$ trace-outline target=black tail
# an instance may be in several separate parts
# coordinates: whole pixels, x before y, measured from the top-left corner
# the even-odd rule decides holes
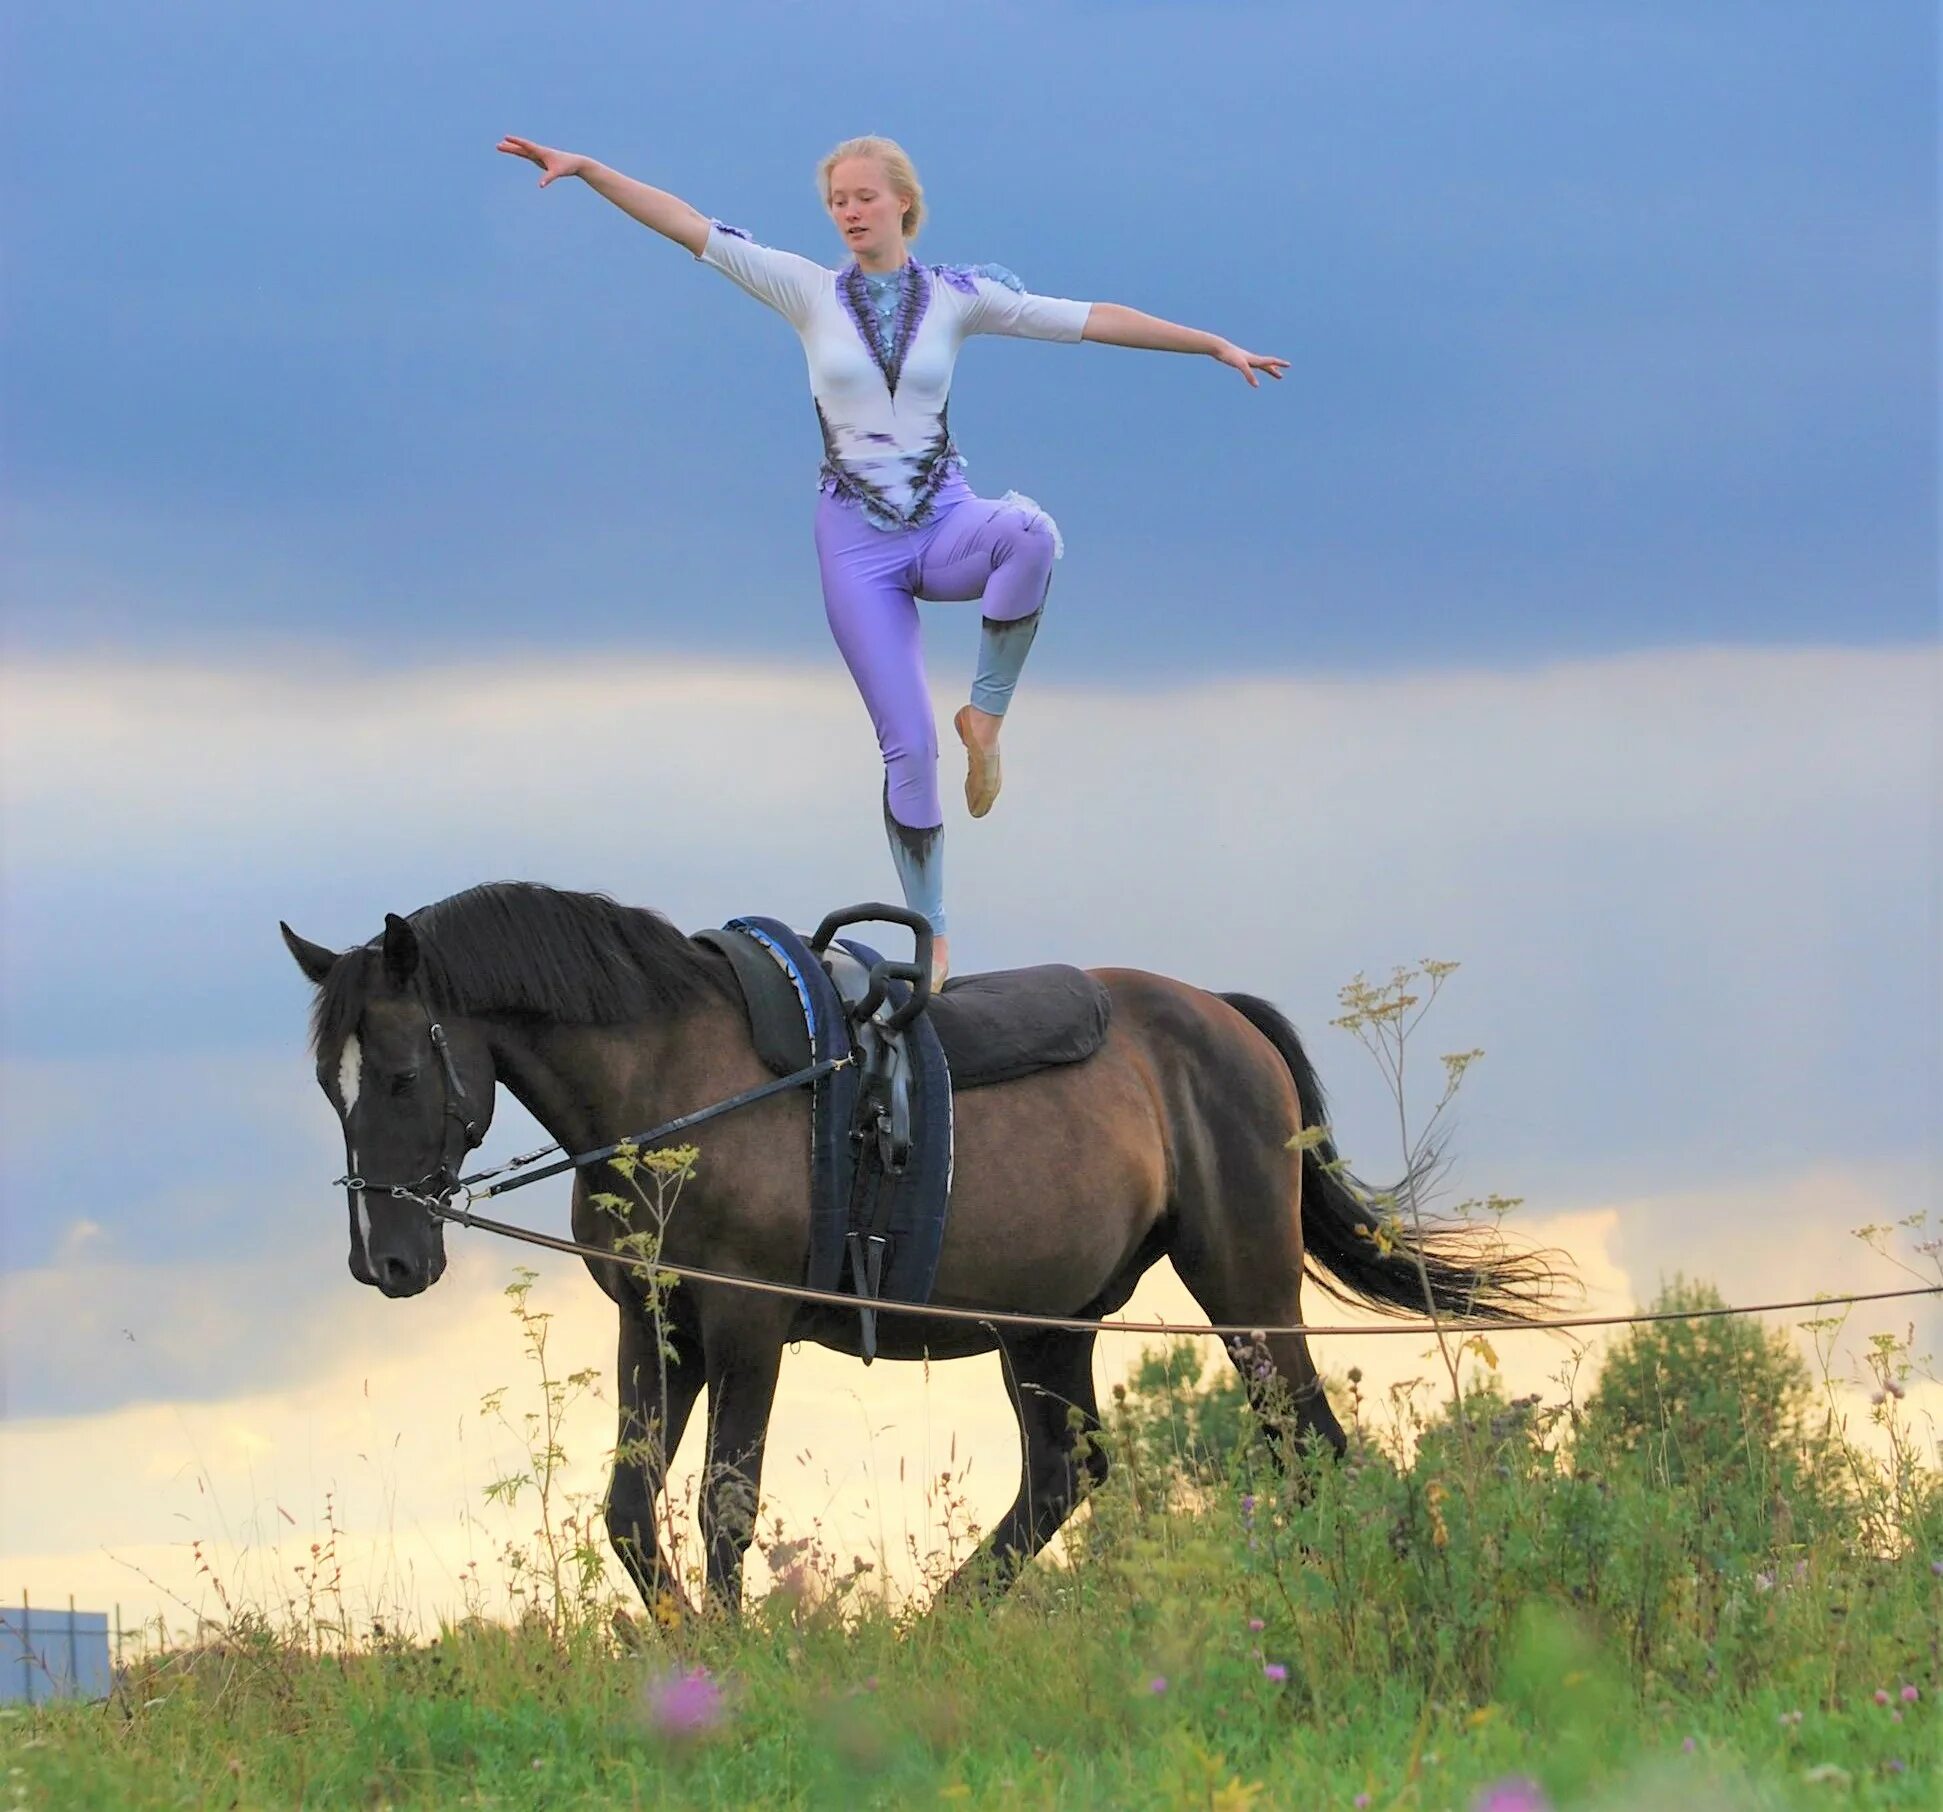
[[[1324,1138],[1304,1151],[1302,1159],[1302,1229],[1308,1272],[1333,1297],[1394,1313],[1438,1313],[1508,1323],[1526,1322],[1546,1301],[1558,1277],[1543,1255],[1511,1251],[1492,1231],[1447,1223],[1425,1228],[1420,1240],[1410,1225],[1396,1231],[1393,1219],[1372,1205],[1372,1199],[1386,1193],[1400,1205],[1427,1179],[1420,1172],[1389,1193],[1369,1190],[1342,1166],[1331,1140]],[[1275,1046],[1290,1072],[1301,1103],[1303,1128],[1310,1131],[1327,1125],[1322,1087],[1291,1023],[1274,1005],[1249,994],[1220,995]],[[1393,1228],[1388,1240],[1380,1235],[1387,1222]]]

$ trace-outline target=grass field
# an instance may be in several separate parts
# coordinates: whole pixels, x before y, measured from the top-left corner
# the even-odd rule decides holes
[[[1270,1464],[1228,1368],[1204,1376],[1194,1347],[1155,1351],[1112,1404],[1103,1441],[1115,1467],[1053,1562],[1035,1567],[1000,1605],[954,1604],[926,1615],[888,1607],[874,1574],[803,1543],[764,1542],[778,1584],[739,1620],[627,1621],[599,1548],[551,1509],[513,1584],[527,1611],[514,1625],[463,1615],[425,1641],[353,1619],[324,1552],[301,1598],[271,1611],[232,1603],[220,1624],[151,1648],[104,1705],[0,1713],[9,1804],[23,1807],[882,1806],[1535,1808],[1943,1806],[1943,1499],[1933,1436],[1910,1427],[1901,1394],[1912,1360],[1893,1340],[1875,1343],[1876,1425],[1859,1441],[1837,1423],[1788,1337],[1743,1321],[1642,1327],[1619,1343],[1586,1401],[1505,1400],[1477,1349],[1461,1414],[1421,1392],[1370,1405],[1354,1372],[1334,1385],[1354,1432],[1348,1462]],[[545,1442],[523,1487],[540,1504]],[[1708,1294],[1677,1285],[1669,1301],[1698,1307]]]

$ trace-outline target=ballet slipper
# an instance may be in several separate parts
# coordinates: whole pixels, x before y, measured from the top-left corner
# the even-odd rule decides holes
[[[1000,753],[996,744],[988,748],[975,743],[970,732],[971,705],[960,707],[954,718],[954,726],[969,755],[965,789],[966,804],[972,818],[981,818],[989,812],[1001,789],[1002,782]]]

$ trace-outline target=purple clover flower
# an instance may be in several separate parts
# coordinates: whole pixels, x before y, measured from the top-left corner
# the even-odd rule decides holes
[[[1527,1777],[1510,1777],[1483,1788],[1473,1803],[1473,1812],[1552,1812],[1551,1804],[1538,1783]]]
[[[1166,1677],[1161,1675],[1155,1675],[1148,1683],[1148,1691],[1156,1696],[1163,1695],[1167,1692],[1169,1683]]]
[[[1265,1678],[1274,1683],[1284,1683],[1288,1677],[1288,1670],[1285,1664],[1269,1662],[1263,1665],[1262,1671]]]
[[[1258,1617],[1250,1617],[1247,1621],[1247,1626],[1250,1631],[1258,1633],[1265,1629],[1265,1621]]]
[[[705,1667],[697,1666],[682,1672],[665,1674],[649,1682],[645,1692],[645,1708],[650,1727],[665,1740],[673,1742],[693,1741],[716,1729],[726,1717],[723,1691]]]
[[[1905,1704],[1913,1704],[1919,1701],[1921,1696],[1920,1689],[1912,1683],[1905,1683],[1901,1689],[1900,1696]]]

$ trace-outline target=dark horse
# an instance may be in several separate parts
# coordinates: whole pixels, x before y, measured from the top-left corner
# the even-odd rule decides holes
[[[1333,1295],[1394,1311],[1425,1310],[1425,1281],[1439,1310],[1515,1322],[1541,1295],[1548,1274],[1540,1261],[1491,1249],[1461,1227],[1435,1230],[1413,1254],[1377,1237],[1378,1215],[1345,1179],[1326,1140],[1291,1148],[1297,1129],[1323,1126],[1323,1096],[1292,1026],[1272,1005],[1244,994],[1218,995],[1148,972],[1110,969],[1111,1031],[1092,1059],[960,1095],[950,1216],[933,1301],[1088,1319],[1122,1308],[1149,1267],[1165,1256],[1213,1323],[1268,1328],[1300,1321],[1305,1265]],[[652,911],[527,883],[483,885],[387,923],[381,938],[341,954],[282,931],[317,992],[312,1026],[319,1081],[343,1120],[351,1174],[385,1182],[453,1177],[490,1122],[496,1084],[504,1084],[568,1152],[589,1150],[766,1081],[727,962]],[[605,1513],[612,1543],[648,1604],[682,1603],[679,1585],[655,1538],[655,1502],[698,1395],[709,1392],[702,1518],[709,1592],[733,1607],[754,1523],[766,1434],[784,1344],[805,1339],[856,1355],[858,1315],[717,1284],[681,1283],[662,1312],[667,1364],[641,1283],[623,1266],[589,1262],[619,1312],[620,1444]],[[1045,1545],[1108,1463],[1098,1443],[1092,1333],[983,1326],[886,1314],[878,1335],[886,1358],[957,1357],[998,1348],[1024,1446],[1021,1491],[959,1581],[1002,1581]],[[664,1260],[785,1283],[801,1282],[809,1227],[807,1092],[796,1089],[717,1121],[665,1231]],[[352,1192],[350,1271],[394,1298],[421,1293],[444,1271],[443,1224],[416,1202]],[[1243,1368],[1253,1394],[1284,1437],[1345,1446],[1303,1336],[1271,1334]],[[575,1239],[609,1249],[625,1228],[590,1198],[620,1187],[596,1166],[577,1175],[571,1216]],[[434,1017],[445,1028],[447,1055],[430,1041]]]

